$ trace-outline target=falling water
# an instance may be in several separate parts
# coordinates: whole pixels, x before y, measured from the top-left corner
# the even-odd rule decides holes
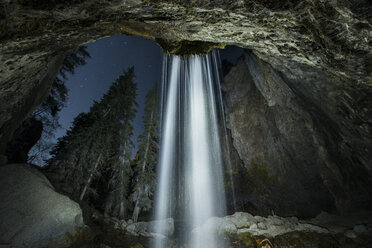
[[[215,247],[223,246],[222,241],[218,239],[213,228],[206,228],[206,221],[214,216],[221,216],[226,214],[225,201],[225,192],[223,174],[225,164],[222,158],[223,138],[225,130],[220,88],[220,82],[218,74],[217,52],[203,56],[193,56],[182,58],[175,56],[168,56],[164,59],[163,72],[161,123],[162,123],[160,153],[158,173],[158,188],[155,203],[156,219],[160,220],[171,217],[175,219],[176,235],[177,243],[179,247],[185,246],[198,248]],[[155,241],[155,248],[169,247],[164,239],[158,237]],[[165,222],[159,221],[154,232],[163,233]]]

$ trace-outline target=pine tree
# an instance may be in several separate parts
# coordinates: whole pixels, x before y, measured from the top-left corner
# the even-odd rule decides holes
[[[158,105],[158,95],[157,84],[149,91],[146,97],[146,104],[143,119],[143,133],[138,138],[139,152],[138,150],[139,159],[135,168],[136,177],[134,180],[134,191],[131,196],[131,200],[134,204],[134,208],[132,218],[134,222],[137,222],[141,210],[150,210],[152,203],[151,195],[152,196],[154,191],[156,178],[155,173],[155,167],[157,162],[158,140],[158,113],[157,109]]]
[[[97,172],[93,170],[91,164],[94,159],[94,154],[93,150],[95,140],[91,137],[100,138],[94,135],[100,133],[96,131],[99,121],[95,118],[94,113],[91,112],[87,113],[80,113],[74,120],[72,128],[68,130],[66,135],[58,140],[57,146],[51,152],[52,157],[48,162],[49,165],[48,174],[51,180],[57,187],[59,189],[67,193],[77,199],[86,184],[86,181],[92,173],[96,174]]]
[[[123,116],[120,122],[120,130],[119,134],[120,144],[120,151],[117,158],[117,163],[113,164],[109,181],[110,187],[110,192],[105,204],[105,215],[115,216],[123,220],[129,208],[128,193],[129,184],[132,171],[130,164],[131,152],[134,146],[132,139],[133,131],[132,122],[136,114],[136,105],[137,87],[135,83],[133,83],[134,71],[133,67],[128,70],[126,74],[118,78],[116,82],[122,87],[125,87],[126,91],[125,97],[119,99],[115,104],[122,106],[116,109],[111,114],[122,114]],[[116,113],[116,111],[121,111],[124,113]]]
[[[126,164],[127,158],[125,153],[130,150],[132,129],[131,122],[135,115],[136,100],[136,85],[133,81],[134,73],[134,68],[132,67],[115,81],[111,86],[109,90],[102,98],[100,102],[95,102],[88,113],[81,113],[74,120],[72,128],[67,132],[66,136],[60,138],[56,147],[52,152],[52,157],[48,162],[49,166],[48,173],[51,180],[59,189],[67,193],[75,199],[84,200],[89,196],[99,197],[97,193],[97,189],[93,184],[94,181],[102,177],[102,174],[110,174],[111,178],[109,181],[114,185],[120,184],[124,190],[126,185],[126,181],[129,181],[130,169]],[[126,195],[122,189],[123,202]]]
[[[41,121],[43,126],[41,138],[38,141],[33,147],[29,153],[28,162],[37,164],[40,166],[44,165],[44,160],[48,158],[49,152],[52,146],[52,139],[54,136],[55,131],[59,126],[59,121],[58,112],[64,107],[68,94],[68,90],[65,84],[68,74],[74,74],[76,68],[86,64],[86,59],[90,57],[86,46],[81,46],[73,52],[65,57],[59,75],[54,80],[49,94],[39,107],[32,113],[29,119],[33,118]]]

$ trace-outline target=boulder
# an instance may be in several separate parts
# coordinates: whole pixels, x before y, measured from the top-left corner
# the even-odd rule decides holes
[[[209,219],[208,219],[204,225],[202,226],[203,231],[211,231],[219,233],[225,232],[223,233],[235,233],[237,230],[237,228],[233,222],[228,218],[225,218],[213,217]]]
[[[236,227],[237,228],[249,227],[252,224],[256,222],[257,222],[255,218],[251,214],[243,212],[237,212],[232,215],[226,217],[227,219],[233,223]]]
[[[165,236],[169,236],[173,235],[175,229],[174,228],[174,222],[173,218],[168,218],[168,219],[152,221],[150,222],[141,222],[129,223],[132,221],[127,221],[128,225],[124,227],[129,233],[133,235],[152,236],[160,235]],[[159,230],[155,227],[162,225],[163,229]],[[156,229],[156,233],[154,233],[155,231]]]
[[[131,233],[135,233],[139,234],[142,233],[146,233],[148,228],[148,223],[146,222],[138,222],[130,224],[126,227],[126,229],[127,231]]]
[[[366,229],[365,225],[361,225],[363,224],[359,225],[355,225],[353,229],[353,231],[357,234],[365,233],[368,232],[367,227]]]
[[[82,215],[82,211],[78,204],[67,197],[56,192],[46,177],[37,170],[26,164],[8,164],[0,168],[0,243],[10,245],[14,248],[23,247],[68,247],[80,237],[85,229]]]
[[[195,233],[202,233],[213,232],[222,235],[227,234],[231,236],[236,234],[240,235],[245,233],[251,235],[255,235],[269,237],[273,237],[287,233],[298,231],[301,232],[328,233],[330,232],[328,230],[319,226],[309,224],[305,222],[299,224],[297,218],[293,217],[284,218],[277,216],[270,216],[266,217],[258,216],[253,216],[248,213],[238,212],[232,215],[223,217],[211,217],[201,226],[195,228],[192,232]],[[240,221],[237,221],[238,217],[241,217]]]
[[[353,239],[357,238],[357,236],[354,231],[350,230],[349,230],[345,232],[344,235],[349,238]]]
[[[257,224],[258,229],[263,230],[267,230],[267,225],[266,227],[265,223],[261,222]]]
[[[167,218],[167,219],[148,222],[148,231],[153,233],[157,225],[158,226],[163,226],[163,229],[157,231],[158,234],[163,234],[161,235],[169,236],[173,235],[173,234],[175,230],[174,222],[173,218]]]

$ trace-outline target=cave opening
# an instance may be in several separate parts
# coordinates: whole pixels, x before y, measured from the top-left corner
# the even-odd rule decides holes
[[[221,60],[220,72],[226,131],[209,136],[192,124],[205,125],[211,131],[215,118],[202,108],[212,94],[205,88],[197,90],[199,104],[183,104],[191,99],[185,91],[173,105],[183,114],[177,114],[180,119],[199,116],[185,126],[174,117],[170,123],[177,125],[177,147],[187,147],[192,143],[201,150],[177,149],[176,156],[194,158],[199,151],[197,162],[206,161],[217,169],[211,146],[201,145],[206,140],[223,136],[221,161],[231,161],[231,169],[223,169],[224,182],[198,190],[193,182],[187,184],[199,195],[203,206],[193,209],[186,204],[173,205],[177,211],[196,216],[194,223],[206,221],[206,230],[198,229],[199,238],[207,240],[202,246],[249,247],[369,247],[371,243],[372,222],[370,209],[372,198],[371,147],[371,63],[370,20],[371,6],[368,0],[348,1],[258,1],[254,0],[234,1],[136,1],[51,1],[47,2],[10,0],[0,4],[0,199],[0,247],[154,247],[154,240],[163,239],[162,247],[188,247],[190,236],[178,235],[196,228],[179,215],[155,221],[153,180],[158,171],[144,162],[144,158],[155,161],[156,147],[161,145],[160,121],[156,127],[154,115],[164,116],[164,110],[156,104],[162,76],[163,54],[174,64],[178,57],[188,65],[179,67],[185,82],[199,73],[187,73],[191,65],[200,64],[205,69],[205,55],[219,49]],[[215,170],[213,176],[194,175],[200,185],[206,181],[219,181]],[[222,205],[226,201],[226,212],[202,215],[208,209]],[[173,176],[170,186],[183,188],[182,177]],[[224,191],[227,200],[216,200],[218,194],[205,194],[205,191]],[[180,202],[185,201],[183,190],[177,190]],[[181,136],[195,137],[187,142],[182,141]],[[217,237],[212,238],[208,230],[216,230]],[[151,148],[142,145],[151,139]],[[198,247],[198,242],[191,241],[191,247]],[[128,37],[115,34],[138,35]],[[230,240],[223,245],[219,240]],[[58,122],[63,128],[57,130]]]
[[[290,132],[307,140],[312,131],[303,131],[300,124],[306,116],[296,117],[288,112],[294,106],[281,104],[282,91],[288,91],[289,80],[256,56],[254,52],[235,46],[227,46],[220,50],[216,44],[185,43],[166,45],[160,40],[156,43],[138,36],[117,35],[83,45],[67,54],[61,66],[61,71],[54,80],[49,94],[41,104],[22,124],[8,144],[7,155],[10,163],[27,163],[45,175],[57,192],[80,204],[82,219],[78,220],[88,225],[90,235],[95,236],[94,244],[103,243],[115,247],[140,244],[146,247],[205,247],[209,245],[216,247],[244,247],[245,234],[285,236],[294,231],[304,231],[320,234],[328,232],[316,226],[304,226],[295,218],[277,217],[277,213],[282,216],[314,217],[321,210],[335,213],[335,203],[320,178],[317,169],[305,168],[309,172],[301,175],[288,171],[281,175],[280,171],[285,165],[289,170],[287,156],[275,153],[295,145],[297,138],[287,144],[280,128],[295,128]],[[90,242],[85,228],[75,244]],[[272,247],[272,240],[248,238],[249,242],[260,242]],[[191,167],[201,168],[200,163],[208,166],[203,178],[202,170],[189,171]],[[164,179],[160,176],[169,161],[173,162]],[[326,216],[312,221],[320,226],[330,216]],[[298,157],[304,165],[312,166],[312,161],[304,161],[303,154]],[[200,198],[192,203],[191,196],[197,192]],[[167,104],[173,107],[175,112],[168,117],[170,110],[166,108]],[[177,93],[172,93],[171,84],[178,85]],[[173,127],[162,124],[168,118]],[[269,95],[267,86],[276,88]],[[206,51],[209,55],[192,55]],[[279,164],[271,163],[270,159],[277,159]],[[309,199],[315,200],[311,205],[305,203]],[[298,209],[291,206],[295,203],[302,207]],[[123,231],[128,237],[119,238]],[[195,181],[187,175],[194,174]],[[294,197],[294,192],[304,192]],[[210,186],[204,183],[211,180]],[[250,145],[252,141],[260,144]],[[312,149],[304,152],[314,153]],[[267,218],[250,214],[268,216]],[[234,230],[244,233],[238,235]],[[172,129],[172,134],[165,135]]]
[[[8,163],[27,162],[39,167],[45,166],[45,161],[49,158],[48,154],[58,139],[62,137],[71,126],[73,120],[79,113],[88,112],[93,102],[99,100],[119,74],[134,65],[138,89],[138,107],[134,127],[134,138],[138,137],[141,130],[141,117],[144,109],[146,92],[156,83],[160,84],[161,78],[163,52],[162,47],[151,41],[138,36],[117,35],[86,44],[68,54],[59,73],[56,78],[50,94],[38,108],[30,115],[24,126],[34,118],[43,122],[42,136],[29,152],[26,160],[25,151],[15,151],[15,155],[9,154],[20,144],[9,144],[8,153]],[[222,64],[222,72],[224,76],[243,54],[243,49],[235,46],[229,46],[225,49],[220,49]],[[37,130],[39,123],[33,123],[33,128]],[[33,130],[32,133],[38,137],[38,131]],[[185,48],[179,49],[180,55]],[[133,151],[137,149],[135,144]],[[45,113],[50,116],[43,116]],[[168,54],[169,50],[164,51]]]
[[[155,122],[160,122],[160,89],[167,91],[159,82],[166,80],[162,76],[164,53],[176,52],[176,58],[187,61],[188,53],[203,52],[197,47],[212,46],[188,43],[182,44],[171,51],[162,49],[158,44],[138,36],[117,35],[86,44],[67,54],[61,66],[61,70],[54,80],[49,94],[43,101],[15,132],[14,138],[9,142],[6,153],[9,163],[27,163],[44,173],[58,192],[68,196],[82,207],[85,222],[95,226],[97,219],[92,218],[92,213],[103,218],[131,222],[149,221],[154,218],[155,180],[159,148],[152,147],[152,161],[142,161],[144,143],[143,136],[150,136],[146,128],[154,129],[151,135],[155,146],[159,145],[159,124],[149,125],[146,115],[151,107],[151,115]],[[234,46],[227,46],[214,52],[213,63],[214,77],[225,76],[243,55],[244,49]],[[136,189],[141,172],[137,167],[142,163],[151,168],[146,177],[153,177],[146,187],[151,187],[143,200]],[[231,164],[221,174],[221,180],[214,187],[221,187],[225,184],[230,184],[228,197],[232,200],[228,205],[229,213],[233,213],[235,200],[231,193],[233,181]],[[126,174],[126,178],[117,178],[116,161],[110,166],[110,157],[103,152],[114,153],[116,149],[121,153],[119,160],[131,171],[118,172]],[[123,206],[113,206],[112,193],[121,188],[121,194],[125,195],[125,211]],[[110,129],[110,124],[101,123],[115,121],[113,113],[123,116],[117,120],[123,129]],[[120,137],[121,141],[116,141],[118,148],[106,148],[115,142],[110,132],[116,132],[119,136],[127,131],[127,136]],[[223,116],[222,93],[209,93],[208,98],[220,96],[219,110]],[[225,146],[222,157],[230,163],[230,159]],[[228,135],[225,130],[223,136],[225,145],[230,144]],[[218,78],[218,84],[209,90],[220,92],[221,88]],[[229,182],[223,183],[222,174],[230,177]],[[196,85],[206,77],[210,76],[200,74]],[[121,113],[119,109],[132,109],[126,113]],[[208,150],[205,154],[222,152]],[[184,228],[176,225],[176,230],[183,230]],[[226,128],[224,123],[214,124]],[[220,204],[225,209],[224,199]],[[179,175],[179,181],[186,175]],[[110,189],[110,184],[118,184]],[[139,201],[143,206],[137,208]],[[190,72],[189,77],[196,73]],[[207,107],[206,112],[212,111]],[[216,131],[215,136],[221,135]],[[215,81],[210,81],[211,86]],[[127,98],[132,98],[126,103]]]

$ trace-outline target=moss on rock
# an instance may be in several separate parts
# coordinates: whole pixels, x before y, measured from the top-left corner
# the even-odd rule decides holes
[[[228,235],[228,238],[230,242],[230,247],[233,248],[272,248],[273,246],[272,241],[269,239],[263,236],[256,236],[248,232],[243,232],[245,233],[240,233],[238,234],[236,233]]]
[[[185,40],[177,42],[173,42],[162,39],[156,39],[156,41],[160,46],[163,50],[165,54],[173,54],[181,56],[193,55],[206,54],[213,50],[213,49],[220,48],[222,49],[225,48],[225,44],[209,42],[197,41],[189,41]]]
[[[140,243],[136,243],[132,245],[128,248],[143,248],[143,247]]]
[[[278,178],[273,175],[270,175],[268,169],[267,164],[259,157],[261,156],[257,156],[252,159],[250,164],[247,168],[245,172],[245,178],[250,183],[246,185],[248,193],[255,193],[260,195],[264,197],[268,197],[269,193],[271,192],[270,188],[283,188],[283,184],[279,182]]]

